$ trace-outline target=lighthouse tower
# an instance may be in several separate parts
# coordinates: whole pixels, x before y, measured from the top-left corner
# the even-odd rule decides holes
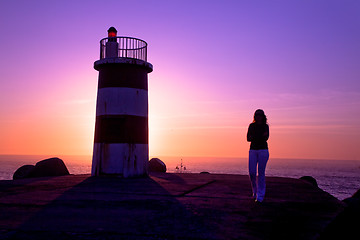
[[[147,175],[147,168],[149,155],[148,140],[148,79],[147,74],[153,71],[153,66],[147,62],[147,43],[140,39],[128,37],[119,37],[115,28],[111,27],[108,31],[108,37],[100,40],[100,60],[94,62],[94,68],[99,71],[94,142],[92,165],[92,176],[105,175],[114,175],[126,177],[140,176]]]

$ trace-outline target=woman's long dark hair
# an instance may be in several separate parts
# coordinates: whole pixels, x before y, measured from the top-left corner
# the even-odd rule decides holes
[[[267,118],[263,110],[261,109],[257,109],[254,114],[253,121],[254,124],[256,122],[255,117],[255,115],[261,115],[263,118],[263,124],[267,124],[268,122],[267,123]]]

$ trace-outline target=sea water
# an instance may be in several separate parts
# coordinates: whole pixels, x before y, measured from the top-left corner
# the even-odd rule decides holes
[[[360,187],[360,160],[320,160],[298,159],[284,159],[270,158],[266,168],[266,176],[272,176],[298,178],[305,176],[311,176],[315,178],[320,188],[341,200],[352,196]],[[248,160],[245,158],[226,158],[204,157],[159,157],[167,166],[167,172],[185,172],[194,173],[205,172],[225,174],[233,174],[248,175]],[[28,164],[34,165],[38,161],[55,156],[44,155],[39,156],[31,155],[0,155],[0,180],[11,180],[16,169],[23,165]],[[91,156],[56,156],[62,159],[65,163],[68,169],[71,174],[89,174],[91,171]]]

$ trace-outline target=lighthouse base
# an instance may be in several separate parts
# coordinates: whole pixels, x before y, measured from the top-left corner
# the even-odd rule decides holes
[[[95,143],[93,151],[92,168],[92,176],[107,175],[118,175],[124,177],[129,177],[146,176],[148,173],[148,144],[141,144],[119,143]]]

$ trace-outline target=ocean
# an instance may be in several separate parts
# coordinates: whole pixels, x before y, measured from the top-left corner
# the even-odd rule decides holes
[[[320,188],[329,193],[340,200],[350,197],[360,188],[360,160],[320,160],[298,159],[284,159],[270,158],[266,170],[266,176],[270,176],[299,178],[303,176],[311,176],[315,178]],[[203,171],[212,173],[248,175],[248,164],[246,158],[230,158],[208,157],[159,157],[167,166],[167,172],[180,172],[198,173]],[[55,156],[43,155],[39,156],[33,155],[0,155],[0,180],[11,180],[14,172],[21,166],[26,164],[30,164],[34,165],[38,161]],[[65,163],[71,174],[89,174],[91,171],[91,156],[56,156],[62,159]]]

